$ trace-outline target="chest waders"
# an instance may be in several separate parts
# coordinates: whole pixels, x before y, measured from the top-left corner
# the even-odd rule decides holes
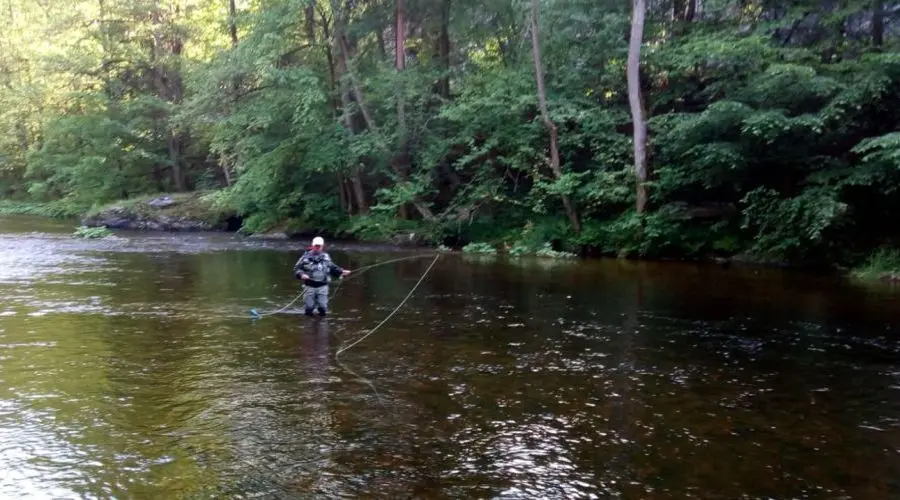
[[[310,279],[305,286],[304,295],[305,305],[305,314],[309,316],[313,315],[314,311],[318,309],[320,316],[326,316],[328,308],[329,285],[330,277],[330,268],[329,263],[324,257],[312,258],[307,273]]]

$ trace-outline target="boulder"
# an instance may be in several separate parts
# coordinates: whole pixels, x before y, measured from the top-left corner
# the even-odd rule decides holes
[[[138,213],[122,207],[113,207],[83,218],[82,224],[89,227],[105,226],[111,229],[165,231],[207,231],[215,229],[208,222],[188,216],[147,213]]]
[[[171,196],[161,196],[148,201],[147,204],[148,205],[155,208],[162,208],[170,206],[176,203]]]
[[[426,242],[421,234],[413,232],[399,232],[394,234],[389,238],[388,243],[402,247],[417,247],[426,245]]]

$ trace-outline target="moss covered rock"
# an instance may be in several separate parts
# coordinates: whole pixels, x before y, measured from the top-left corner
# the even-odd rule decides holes
[[[90,227],[106,226],[111,229],[120,229],[162,231],[234,231],[240,227],[240,219],[234,211],[217,206],[209,193],[189,193],[165,194],[123,200],[91,211],[82,218],[82,225]]]

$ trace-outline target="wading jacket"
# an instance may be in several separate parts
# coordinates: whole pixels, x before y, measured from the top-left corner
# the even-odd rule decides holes
[[[320,287],[328,284],[332,277],[338,277],[342,275],[343,269],[334,263],[326,252],[320,252],[306,251],[296,263],[293,269],[294,276],[298,279],[301,279],[301,275],[305,274],[311,279],[303,281],[305,285],[314,288]]]

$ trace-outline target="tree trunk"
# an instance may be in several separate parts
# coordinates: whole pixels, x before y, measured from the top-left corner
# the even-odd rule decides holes
[[[438,42],[438,53],[441,69],[443,73],[438,81],[437,86],[436,93],[446,100],[450,99],[449,71],[450,67],[450,41],[449,37],[448,26],[450,19],[450,10],[451,0],[443,0],[441,10],[440,23],[441,21],[440,32]]]
[[[26,124],[25,118],[19,117],[16,121],[15,126],[16,134],[19,147],[22,152],[27,152],[30,145],[28,128]]]
[[[348,45],[341,32],[336,30],[335,36],[337,37],[341,46],[341,56],[349,78],[352,92],[368,129],[377,136],[378,132],[377,126],[367,108],[361,88],[349,63],[348,50]],[[427,220],[434,220],[434,216],[430,209],[418,198],[413,201],[413,204],[422,217]],[[407,176],[394,165],[393,166],[394,171],[402,181],[407,180]],[[380,147],[387,152],[387,147],[379,141]]]
[[[167,136],[167,147],[169,154],[171,165],[173,178],[175,186],[175,190],[179,192],[183,192],[187,190],[186,182],[181,163],[181,140],[173,130]]]
[[[386,44],[384,36],[384,31],[380,25],[376,32],[376,36],[378,51],[382,61],[385,61],[387,58],[387,53]]]
[[[310,44],[315,43],[315,6],[311,1],[305,8],[305,26],[307,39]],[[235,0],[229,0],[233,3]]]
[[[343,197],[346,201],[346,209],[348,217],[354,215],[354,209],[353,205],[354,197],[352,189],[352,183],[341,173],[341,192]]]
[[[334,75],[333,79],[341,104],[341,121],[346,129],[352,134],[356,134],[358,131],[350,112],[352,106],[350,92],[342,78],[347,69],[344,63],[344,57],[340,56],[333,64]],[[354,198],[359,214],[369,214],[369,206],[365,194],[362,178],[363,165],[361,163],[351,168],[350,175],[350,181]],[[339,55],[343,54],[344,49],[338,38],[340,34],[339,26],[336,16],[334,23],[335,29],[334,49]],[[327,26],[325,26],[326,36],[327,37]]]
[[[110,101],[118,100],[114,92],[111,83],[110,72],[105,69],[108,68],[110,52],[109,48],[108,37],[106,33],[106,12],[104,0],[99,0],[99,23],[101,27],[100,35],[101,66],[104,70],[101,76],[103,83],[104,92]],[[13,12],[12,2],[9,2],[10,16],[12,20]]]
[[[693,22],[697,12],[698,0],[687,0],[687,10],[685,14],[684,20],[688,22]]]
[[[697,9],[697,0],[673,0],[673,13],[672,20],[678,22],[692,22]]]
[[[362,169],[363,165],[361,163],[352,169],[351,182],[356,201],[357,203],[358,211],[363,214],[369,214],[369,207],[365,196],[365,192],[362,180]]]
[[[541,55],[539,37],[539,0],[532,0],[531,33],[536,85],[541,117],[544,125],[548,132],[550,143],[550,165],[554,175],[557,180],[562,177],[562,173],[558,148],[558,131],[556,126],[550,118],[547,108],[544,78],[541,61]],[[562,195],[562,201],[567,215],[575,233],[580,233],[580,223],[575,205],[568,195]]]
[[[330,43],[325,43],[325,53],[328,69],[330,91],[328,99],[334,111],[334,116],[337,117],[338,101],[335,95],[339,90],[339,86],[337,80],[336,64],[333,55],[333,51],[334,45]],[[323,36],[325,40],[331,40],[331,35],[328,21],[323,14],[322,19]]]
[[[369,208],[365,195],[364,187],[362,181],[362,163],[351,169],[350,181],[352,185],[357,207],[360,214],[368,214]],[[341,121],[343,122],[345,127],[351,134],[355,134],[357,131],[350,114],[351,104],[350,91],[346,88],[346,84],[339,82],[339,90],[342,107]],[[336,70],[341,75],[345,69],[343,64],[339,64]]]
[[[378,132],[376,125],[365,104],[363,93],[353,70],[350,64],[349,47],[342,31],[336,31],[335,35],[340,43],[340,50],[343,66],[350,80],[350,88],[356,101],[367,128],[374,133]]]
[[[398,71],[402,71],[405,67],[405,23],[404,0],[396,0],[395,27],[395,67]]]
[[[236,21],[236,7],[235,0],[229,0],[229,8],[228,25],[231,42],[231,48],[233,52],[238,44],[238,39]],[[226,156],[221,157],[221,167],[227,187],[233,185],[232,170],[236,161],[230,159]],[[228,100],[233,104],[239,91],[240,85],[240,76],[234,75],[231,82],[232,97]]]
[[[405,23],[404,0],[396,0],[395,27],[395,67],[399,79],[396,94],[397,103],[396,103],[398,126],[398,142],[396,152],[392,161],[395,170],[402,179],[408,178],[409,172],[409,158],[407,150],[407,127],[405,109],[405,94],[402,73],[405,68]],[[405,203],[399,207],[399,218],[408,219],[409,215]]]
[[[390,153],[388,146],[378,139],[379,132],[376,124],[366,105],[361,86],[350,63],[351,59],[349,44],[345,36],[343,21],[338,21],[339,17],[337,2],[332,0],[335,19],[334,35],[340,48],[339,52],[342,66],[348,76],[350,87],[366,126],[375,137],[378,145],[386,155]],[[417,197],[413,201],[414,206],[423,218],[430,221],[435,219],[434,215],[428,207]],[[401,181],[406,181],[408,176],[392,162],[392,167],[395,173]],[[348,102],[344,102],[345,110]]]
[[[351,91],[343,79],[343,75],[349,71],[346,62],[349,58],[346,52],[348,48],[343,36],[337,3],[333,0],[332,5],[333,11],[334,43],[334,50],[339,56],[333,64],[334,75],[333,80],[341,102],[341,120],[348,131],[355,135],[358,131],[350,111],[352,106],[350,94]],[[363,164],[359,163],[350,170],[350,181],[359,214],[369,214],[369,208],[362,179]],[[326,37],[328,36],[328,27],[324,25]]]
[[[235,0],[229,0],[229,27],[231,42],[232,50],[236,47],[238,43],[238,39],[236,23],[236,7]]]
[[[174,104],[180,103],[182,95],[182,84],[179,66],[170,69],[168,62],[162,56],[167,52],[176,62],[181,53],[182,45],[181,40],[177,38],[166,40],[163,35],[163,21],[160,4],[154,3],[151,15],[151,22],[153,26],[153,37],[150,50],[152,66],[153,83],[158,97]],[[180,156],[181,150],[181,139],[178,133],[172,129],[167,118],[162,123],[168,152],[174,186],[176,191],[185,191],[187,187]]]
[[[646,184],[649,179],[649,174],[646,151],[647,143],[647,126],[640,80],[640,55],[646,10],[645,0],[632,0],[633,4],[632,21],[627,63],[627,84],[629,101],[633,124],[633,139],[634,161],[637,182],[636,195],[636,210],[640,215],[646,211],[649,197]]]
[[[337,176],[337,183],[339,190],[339,198],[341,210],[349,213],[348,202],[345,189],[345,182],[344,178],[342,174],[338,173]]]
[[[672,0],[672,7],[671,20],[677,22],[683,20],[686,10],[686,0]]]
[[[884,5],[883,0],[873,0],[872,40],[873,45],[880,48],[883,46],[884,38]]]
[[[225,159],[222,159],[221,166],[225,181],[227,186],[231,186],[233,183],[229,166],[229,161]]]

